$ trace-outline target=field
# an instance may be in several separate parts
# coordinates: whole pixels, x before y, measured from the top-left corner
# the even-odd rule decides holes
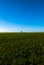
[[[44,33],[0,33],[0,65],[44,65]]]

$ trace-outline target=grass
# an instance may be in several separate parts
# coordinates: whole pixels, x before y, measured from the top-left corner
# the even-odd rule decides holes
[[[44,65],[44,32],[42,33],[43,32],[39,33],[41,32],[37,33],[0,33],[0,65]]]

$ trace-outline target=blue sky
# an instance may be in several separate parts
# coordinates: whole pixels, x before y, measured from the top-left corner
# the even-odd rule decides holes
[[[44,0],[0,0],[0,32],[18,32],[22,30],[22,31],[29,32],[44,32]]]

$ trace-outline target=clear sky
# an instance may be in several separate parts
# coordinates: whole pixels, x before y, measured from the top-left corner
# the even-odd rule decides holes
[[[44,0],[0,0],[0,32],[18,32],[22,30],[22,31],[29,32],[44,32]]]

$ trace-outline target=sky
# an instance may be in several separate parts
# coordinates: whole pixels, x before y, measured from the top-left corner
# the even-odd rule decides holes
[[[20,32],[22,30],[24,32],[44,32],[44,0],[0,0],[0,32]]]

